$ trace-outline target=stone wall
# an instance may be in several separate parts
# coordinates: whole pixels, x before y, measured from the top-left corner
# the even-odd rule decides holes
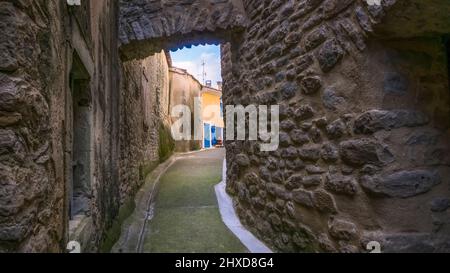
[[[0,5],[1,29],[5,37],[0,44],[0,102],[1,118],[0,141],[0,170],[1,181],[0,200],[0,251],[20,248],[31,250],[49,249],[56,250],[60,241],[63,237],[62,229],[57,225],[62,225],[64,216],[62,209],[64,205],[63,174],[63,165],[56,166],[51,160],[50,146],[60,140],[51,138],[49,119],[62,132],[62,124],[55,124],[57,119],[51,119],[50,96],[52,89],[45,86],[49,83],[48,75],[44,75],[39,69],[39,64],[44,65],[51,61],[31,48],[36,47],[44,53],[48,53],[50,49],[45,37],[49,31],[46,24],[48,20],[40,13],[41,5],[33,5],[27,13],[25,3],[21,2],[14,3],[2,1]],[[53,70],[53,75],[63,81],[64,75],[57,75]],[[64,101],[64,96],[60,95],[54,102]],[[62,152],[58,157],[59,162],[64,161]],[[54,211],[50,210],[51,206],[62,208]],[[50,191],[50,187],[56,189],[50,194],[45,194]],[[60,111],[60,116],[64,117],[64,111]],[[45,23],[38,23],[45,19]],[[40,245],[32,241],[39,241]],[[61,150],[61,144],[57,143]]]
[[[64,1],[1,1],[0,6],[1,27],[6,36],[1,40],[0,103],[1,180],[0,199],[0,251],[43,252],[64,252],[69,239],[81,242],[82,251],[97,251],[107,230],[111,227],[121,205],[135,193],[147,174],[165,157],[171,152],[170,137],[167,132],[170,124],[169,113],[169,70],[168,55],[162,52],[138,61],[120,62],[118,52],[118,6],[116,1],[103,0],[99,1],[82,1],[81,7],[68,7]]]
[[[115,1],[104,0],[100,1],[83,1],[82,7],[68,7],[65,1],[0,1],[2,39],[0,43],[0,81],[1,141],[0,238],[0,251],[47,252],[64,251],[69,237],[69,221],[74,165],[72,161],[74,140],[77,136],[73,129],[74,111],[81,107],[88,109],[90,120],[88,125],[91,132],[88,139],[86,162],[82,162],[88,171],[89,188],[84,189],[84,197],[88,199],[88,210],[85,214],[84,229],[95,231],[83,238],[89,243],[82,248],[94,250],[119,208],[119,192],[117,160],[118,142],[118,105],[119,61],[117,49],[118,40],[117,7]],[[85,83],[82,88],[87,96],[82,100],[74,100],[77,91],[72,89],[82,76]]]
[[[260,152],[257,142],[227,142],[227,189],[233,195],[240,219],[257,235],[277,251],[298,251],[355,252],[364,251],[368,241],[376,240],[381,243],[383,251],[449,251],[450,208],[449,113],[450,108],[448,72],[442,35],[449,29],[448,21],[431,24],[405,36],[399,24],[410,25],[427,17],[444,18],[448,7],[443,1],[433,1],[433,12],[419,16],[414,3],[406,4],[402,1],[381,1],[382,5],[368,5],[366,1],[345,0],[265,1],[243,0],[250,25],[244,34],[222,47],[222,56],[225,104],[279,104],[281,108],[281,122],[280,149],[274,152]],[[385,14],[401,14],[397,22],[394,16],[382,21]],[[382,30],[395,30],[389,36]]]
[[[120,154],[120,180],[121,186],[120,191],[122,203],[127,198],[131,196],[139,189],[148,173],[160,163],[160,156],[159,152],[160,142],[160,129],[169,127],[170,123],[169,114],[169,67],[165,53],[161,52],[141,60],[137,61],[130,61],[123,63],[122,70],[122,81],[120,109],[121,114],[120,129],[120,141],[121,145]]]

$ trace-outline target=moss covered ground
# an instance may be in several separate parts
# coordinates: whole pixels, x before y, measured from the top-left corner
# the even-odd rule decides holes
[[[237,253],[248,252],[242,244],[229,230],[222,221],[215,195],[214,186],[221,181],[224,150],[211,150],[193,154],[177,161],[162,177],[159,191],[157,196],[154,214],[153,218],[149,221],[144,244],[143,252],[164,253]]]

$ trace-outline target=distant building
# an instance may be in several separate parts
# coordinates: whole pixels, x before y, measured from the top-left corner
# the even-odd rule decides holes
[[[200,122],[195,122],[193,113],[195,112],[195,98],[201,97],[201,93],[203,85],[184,69],[174,67],[170,67],[170,113],[174,106],[181,105],[187,105],[190,109],[192,114],[192,118],[191,131],[192,140],[176,141],[175,148],[175,152],[186,152],[196,150],[202,149],[202,141],[198,140],[194,140],[195,124],[202,124],[201,120]],[[172,124],[178,118],[172,118]],[[202,130],[202,128],[197,128],[198,130]]]
[[[222,91],[208,86],[203,86],[201,94],[202,109],[203,131],[203,148],[207,149],[212,148],[218,146],[223,146],[223,139],[224,125],[223,114],[222,95]]]
[[[192,135],[192,140],[180,141],[176,141],[175,151],[180,152],[185,152],[195,150],[212,148],[223,145],[223,135],[224,127],[222,97],[221,84],[218,83],[219,89],[212,88],[212,81],[206,81],[206,86],[203,85],[184,69],[172,67],[170,69],[170,109],[177,105],[186,105],[190,108],[192,115],[191,129]],[[199,97],[201,102],[199,120],[195,120],[195,105],[194,98]],[[194,140],[195,131],[202,132],[203,140]],[[173,123],[178,118],[172,118]]]

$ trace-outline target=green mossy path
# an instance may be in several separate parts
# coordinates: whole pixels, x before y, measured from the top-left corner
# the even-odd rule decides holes
[[[222,221],[215,194],[214,186],[221,181],[223,160],[225,151],[221,149],[217,149],[190,154],[176,161],[161,178],[159,191],[156,200],[153,219],[148,222],[144,243],[143,252],[150,253],[238,253],[249,252],[229,230]]]

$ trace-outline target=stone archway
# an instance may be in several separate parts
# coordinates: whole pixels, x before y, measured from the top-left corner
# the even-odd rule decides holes
[[[138,1],[120,0],[120,37],[122,58],[126,60],[146,57],[163,49],[177,49],[185,46],[196,45],[203,43],[220,43],[230,40],[231,35],[243,31],[247,23],[247,18],[241,0],[215,0],[185,1]]]

